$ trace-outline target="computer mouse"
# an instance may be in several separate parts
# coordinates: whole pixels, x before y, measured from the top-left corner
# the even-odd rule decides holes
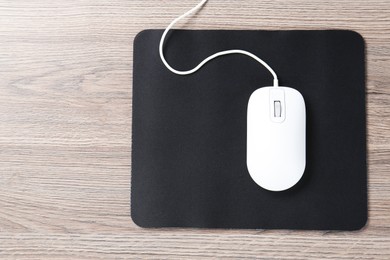
[[[263,188],[270,191],[282,191],[290,188],[297,184],[304,174],[306,163],[306,108],[304,99],[300,92],[290,87],[262,87],[253,92],[249,100],[247,110],[247,167],[250,175],[254,182]]]

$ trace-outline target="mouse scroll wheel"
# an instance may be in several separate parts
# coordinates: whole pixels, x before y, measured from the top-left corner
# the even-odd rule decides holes
[[[274,117],[281,117],[282,112],[281,101],[274,101]]]

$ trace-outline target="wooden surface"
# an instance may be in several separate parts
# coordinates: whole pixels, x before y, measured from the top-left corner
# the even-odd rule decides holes
[[[115,0],[111,1],[75,0],[22,0],[14,1],[0,0],[0,258],[32,259],[37,258],[61,259],[88,258],[92,259],[127,258],[189,259],[214,257],[223,258],[236,258],[299,259],[304,258],[329,259],[390,259],[390,0],[369,1],[365,0],[334,1],[320,0],[210,0],[205,9],[180,28],[247,29],[354,29],[364,36],[367,46],[367,89],[369,161],[369,222],[363,230],[356,232],[324,232],[241,230],[199,230],[185,229],[146,230],[137,227],[129,217],[132,85],[132,41],[138,31],[149,28],[163,28],[176,16],[196,4],[198,0]]]

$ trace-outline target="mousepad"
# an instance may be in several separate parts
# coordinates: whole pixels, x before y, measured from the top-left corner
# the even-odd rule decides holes
[[[174,68],[182,70],[191,69],[206,57],[219,51],[230,49],[240,49],[252,52],[269,64],[278,75],[281,86],[287,86],[299,90],[305,99],[307,113],[306,166],[304,176],[297,185],[287,191],[275,192],[264,190],[251,179],[246,166],[246,121],[248,100],[253,91],[261,87],[272,85],[272,76],[267,70],[251,58],[240,55],[230,55],[213,60],[196,73],[188,76],[175,75],[165,68],[159,57],[158,46],[163,30],[146,30],[138,34],[134,41],[133,110],[132,127],[131,218],[140,227],[182,227],[205,228],[338,230],[356,230],[362,228],[367,220],[366,116],[365,105],[365,50],[363,38],[356,32],[344,30],[304,31],[234,31],[212,30],[172,30],[167,38],[165,48],[166,58]]]

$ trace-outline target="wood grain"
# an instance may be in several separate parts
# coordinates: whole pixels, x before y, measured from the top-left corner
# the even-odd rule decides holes
[[[193,6],[198,0],[130,0],[97,1],[87,0],[24,0],[12,1],[0,0],[0,259],[75,259],[144,258],[167,259],[239,258],[296,259],[312,258],[317,259],[390,259],[390,21],[390,2],[386,0],[342,0],[338,1],[322,0],[211,0],[200,13],[183,24],[180,28],[245,29],[351,29],[363,34],[367,45],[367,85],[369,173],[369,222],[363,230],[356,232],[323,232],[244,230],[208,230],[186,229],[145,230],[137,227],[129,217],[130,184],[132,81],[132,42],[135,35],[143,29],[164,27],[175,17]]]

